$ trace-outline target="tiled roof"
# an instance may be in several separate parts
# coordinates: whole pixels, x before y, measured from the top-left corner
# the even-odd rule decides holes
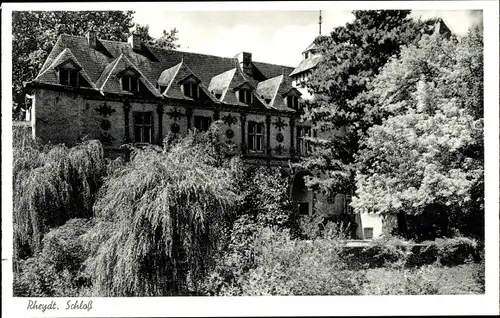
[[[66,48],[85,72],[89,82],[104,93],[124,93],[121,89],[119,82],[114,75],[125,67],[132,67],[140,73],[143,84],[156,95],[160,93],[156,84],[164,84],[180,70],[187,70],[200,80],[202,89],[206,94],[210,95],[213,89],[215,94],[225,92],[222,102],[230,104],[240,105],[232,89],[246,81],[252,86],[257,87],[258,83],[284,74],[284,82],[291,87],[291,80],[287,75],[293,71],[293,67],[252,61],[253,77],[248,76],[242,71],[236,58],[221,57],[202,54],[163,49],[143,44],[140,51],[136,51],[126,42],[109,41],[99,39],[97,49],[90,48],[86,37],[65,35],[61,35],[53,48],[41,70],[39,75],[33,82],[39,82],[53,84],[57,84],[57,76],[40,76],[43,74],[52,72],[53,64]],[[181,99],[180,95],[168,92],[167,96],[175,96]],[[207,96],[214,101],[215,96]],[[179,67],[176,71],[175,66]],[[176,77],[177,81],[181,79]],[[260,97],[256,96],[258,101]]]
[[[275,77],[259,83],[256,90],[256,94],[260,96],[265,100],[269,100],[268,105],[273,108],[279,110],[284,110],[288,109],[285,100],[284,95],[288,93],[292,90],[294,91],[296,95],[300,96],[301,94],[298,90],[290,86],[286,80],[284,74],[279,76]]]
[[[165,96],[178,99],[192,100],[192,98],[185,96],[181,89],[182,81],[190,77],[194,77],[197,81],[201,81],[187,65],[182,61],[174,66],[162,72],[158,80],[158,84],[162,86],[166,86],[166,90],[161,93]],[[218,103],[218,100],[211,95],[204,84],[200,82],[200,86],[202,93],[200,97],[203,99]]]
[[[83,67],[71,52],[68,48],[65,48],[56,58],[51,61],[50,67],[45,68],[45,70],[38,75],[35,80],[43,82],[58,82],[58,77],[55,69],[59,66],[63,64],[68,61],[70,61],[76,65],[80,69],[80,73],[85,80],[91,85],[91,87],[95,89],[96,87],[92,81]]]
[[[280,85],[283,79],[283,75],[278,76],[259,83],[257,87],[256,93],[260,96],[265,100],[270,100],[270,104],[272,105],[278,91]]]
[[[134,65],[124,54],[122,54],[114,61],[113,66],[108,72],[109,72],[104,80],[100,89],[103,92],[108,92],[124,94],[133,94],[127,91],[123,91],[120,83],[120,79],[116,75],[123,71],[127,69],[132,69],[141,75],[139,79],[149,91],[149,92],[158,97],[161,96],[159,92],[155,87],[144,75],[139,68]]]
[[[300,63],[298,67],[294,69],[292,73],[289,74],[289,76],[293,76],[316,67],[322,59],[322,56],[318,55],[307,59],[305,59]]]

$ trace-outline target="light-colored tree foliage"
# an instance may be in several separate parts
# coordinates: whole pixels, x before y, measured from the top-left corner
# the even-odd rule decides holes
[[[87,141],[69,149],[63,145],[43,145],[31,140],[30,136],[14,129],[13,158],[13,210],[14,232],[14,250],[16,257],[25,257],[40,249],[43,236],[50,229],[61,225],[71,218],[89,218],[92,214],[92,208],[97,191],[100,186],[105,170],[102,145],[97,141]]]
[[[483,85],[482,68],[482,33],[476,28],[460,41],[436,35],[424,36],[417,45],[410,45],[401,52],[401,57],[390,61],[372,83],[371,94],[376,102],[374,106],[386,118],[381,125],[376,125],[369,129],[367,138],[362,140],[362,149],[358,158],[360,173],[356,176],[357,192],[352,204],[358,212],[394,213],[403,211],[409,214],[420,214],[432,207],[446,211],[450,215],[457,213],[467,214],[473,209],[482,210],[483,186],[483,125],[482,112],[483,106],[482,89]]]
[[[370,101],[363,98],[368,85],[392,56],[399,54],[401,46],[417,41],[423,34],[433,32],[432,26],[436,21],[414,21],[410,16],[410,10],[362,10],[353,12],[355,19],[344,26],[339,26],[333,29],[330,35],[317,38],[315,42],[323,56],[323,60],[312,74],[308,83],[308,88],[314,95],[314,99],[307,103],[304,117],[313,123],[313,128],[319,132],[317,136],[309,138],[312,145],[312,152],[298,163],[302,169],[321,172],[321,174],[310,177],[308,183],[328,194],[339,193],[353,193],[355,189],[355,156],[359,148],[359,141],[369,127],[374,124],[374,119],[369,110]],[[331,134],[336,130],[343,134]]]
[[[217,243],[217,228],[231,208],[239,199],[234,187],[235,174],[229,163],[220,164],[211,144],[206,142],[199,142],[196,136],[191,135],[171,145],[168,150],[151,147],[141,150],[135,150],[129,163],[115,170],[107,179],[101,191],[101,196],[94,208],[96,216],[96,227],[89,233],[92,255],[87,262],[88,269],[92,276],[95,294],[101,296],[159,296],[185,294],[191,291],[196,291],[198,282]]]

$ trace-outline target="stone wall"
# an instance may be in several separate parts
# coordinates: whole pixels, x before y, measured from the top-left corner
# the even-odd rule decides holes
[[[281,116],[275,114],[255,113],[245,113],[245,126],[242,132],[242,114],[239,109],[234,111],[212,109],[206,108],[195,108],[156,103],[129,102],[86,98],[78,93],[54,91],[45,89],[35,89],[35,106],[32,111],[36,112],[36,135],[44,140],[54,143],[64,143],[70,146],[76,143],[83,138],[94,139],[99,139],[106,148],[118,148],[123,144],[135,141],[134,130],[134,114],[138,112],[151,112],[153,119],[153,143],[160,144],[165,137],[170,134],[186,135],[189,128],[194,129],[195,116],[211,117],[213,123],[218,119],[221,123],[220,127],[223,139],[228,146],[229,152],[234,154],[242,152],[243,135],[247,144],[248,122],[255,121],[264,124],[263,146],[265,151],[261,154],[254,154],[258,157],[265,157],[269,156],[267,143],[269,139],[270,156],[278,160],[288,160],[291,156],[291,146],[295,147],[296,131],[294,131],[292,140],[289,114]],[[300,120],[295,118],[295,130]]]

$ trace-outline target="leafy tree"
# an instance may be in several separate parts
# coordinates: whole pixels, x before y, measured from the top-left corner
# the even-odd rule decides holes
[[[179,31],[175,28],[169,31],[163,30],[162,36],[156,39],[150,36],[149,31],[149,25],[143,26],[136,24],[135,33],[141,37],[148,45],[156,46],[160,48],[173,50],[178,49],[180,45],[176,43],[178,39],[177,35]]]
[[[483,205],[483,120],[482,35],[478,27],[459,42],[437,35],[423,37],[418,44],[409,46],[402,51],[401,56],[390,61],[372,83],[371,93],[379,108],[386,116],[382,123],[369,128],[367,137],[362,140],[362,149],[358,157],[360,172],[356,177],[357,195],[352,204],[359,212],[397,213],[402,211],[412,215],[426,214],[430,216],[442,213],[445,217],[444,227],[426,235],[450,235],[449,227],[457,227],[461,231],[477,234],[482,231]]]
[[[213,146],[191,135],[176,142],[166,151],[153,147],[134,151],[129,164],[115,170],[106,181],[102,189],[100,198],[95,205],[96,225],[89,235],[92,255],[87,264],[92,277],[95,293],[100,296],[158,296],[186,294],[191,291],[195,291],[214,250],[217,245],[219,224],[223,223],[225,215],[232,212],[231,206],[240,199],[234,189],[234,172],[229,164],[218,165],[217,159],[213,155]]]
[[[93,140],[84,142],[72,148],[68,148],[62,145],[42,145],[32,140],[30,135],[26,135],[16,129],[14,133],[13,158],[13,209],[14,233],[14,251],[15,259],[27,257],[40,250],[43,236],[51,229],[61,225],[71,218],[89,218],[92,214],[92,207],[98,190],[105,172],[105,168],[102,145],[97,141]]]
[[[416,41],[423,33],[431,31],[434,21],[423,22],[410,20],[410,10],[378,10],[374,11],[354,11],[355,21],[333,29],[330,35],[317,38],[316,42],[324,59],[313,73],[307,85],[315,98],[307,105],[304,118],[311,121],[314,129],[320,132],[317,137],[310,138],[313,148],[312,154],[300,162],[299,166],[310,171],[319,171],[320,175],[310,178],[309,185],[317,187],[327,193],[353,193],[355,186],[354,180],[355,166],[354,157],[359,147],[359,139],[376,119],[369,113],[371,101],[364,96],[368,84],[391,57],[399,53],[401,46]]]

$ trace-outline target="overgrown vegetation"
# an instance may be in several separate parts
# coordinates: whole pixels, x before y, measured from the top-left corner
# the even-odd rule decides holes
[[[102,296],[153,296],[183,294],[197,289],[197,284],[205,269],[217,244],[218,226],[223,223],[225,215],[231,213],[232,207],[238,200],[238,195],[234,190],[234,171],[228,166],[218,166],[216,160],[211,154],[209,144],[198,142],[194,136],[188,136],[174,145],[167,151],[152,147],[142,150],[138,149],[133,153],[130,163],[117,170],[107,178],[94,208],[96,216],[96,225],[88,235],[92,253],[86,264],[92,276],[95,293]]]
[[[86,296],[90,295],[90,289],[92,285],[90,278],[85,272],[83,265],[84,261],[88,258],[89,254],[83,235],[87,233],[92,226],[92,221],[83,219],[72,219],[63,225],[53,230],[46,234],[42,241],[42,249],[32,257],[19,261],[19,267],[14,276],[14,286],[13,284],[14,295],[34,297],[73,296]]]
[[[13,188],[14,250],[15,260],[32,255],[40,250],[43,235],[51,229],[61,225],[71,218],[88,218],[92,216],[92,209],[97,192],[101,185],[105,172],[105,165],[102,147],[99,142],[94,140],[84,142],[72,148],[68,148],[62,145],[42,145],[32,140],[25,130],[14,129],[13,160]]]

